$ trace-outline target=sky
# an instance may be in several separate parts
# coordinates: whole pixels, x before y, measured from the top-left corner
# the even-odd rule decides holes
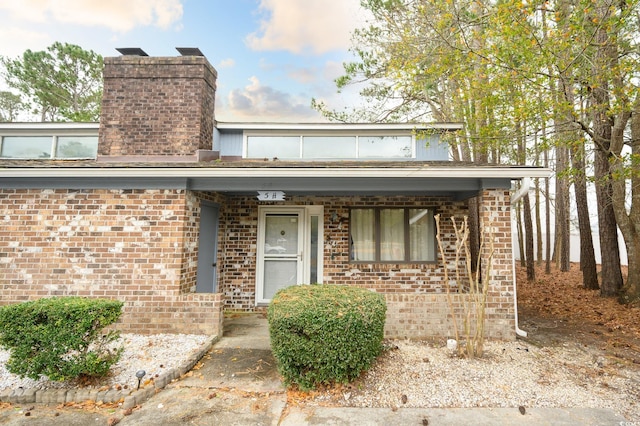
[[[150,56],[179,56],[174,47],[198,47],[218,72],[216,103],[216,120],[221,121],[280,121],[297,122],[322,121],[322,117],[310,107],[312,98],[324,101],[332,108],[339,109],[358,103],[355,89],[338,93],[334,81],[343,71],[342,63],[354,59],[350,52],[352,31],[365,23],[365,14],[359,6],[358,0],[14,0],[0,0],[0,56],[18,58],[25,50],[40,51],[57,42],[74,44],[107,57],[120,55],[115,49],[122,47],[140,47]]]

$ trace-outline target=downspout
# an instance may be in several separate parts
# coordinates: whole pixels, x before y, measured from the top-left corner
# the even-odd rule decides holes
[[[512,217],[511,221],[512,235],[512,266],[513,288],[514,303],[515,323],[515,329],[517,336],[523,337],[527,337],[527,332],[519,328],[518,317],[517,295],[515,257],[515,236],[517,232],[514,225],[514,221]],[[526,177],[522,179],[520,188],[515,193],[511,199],[511,211],[513,216],[514,207],[517,202],[526,194],[528,193],[530,186],[530,179]]]

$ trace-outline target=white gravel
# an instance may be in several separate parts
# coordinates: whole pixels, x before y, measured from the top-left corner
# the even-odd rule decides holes
[[[521,342],[485,342],[485,356],[475,359],[459,358],[443,345],[406,341],[393,341],[371,369],[355,382],[336,394],[335,390],[322,392],[314,398],[316,402],[358,407],[577,407],[608,408],[630,420],[640,420],[640,371],[637,366],[621,365],[614,359],[607,359],[575,344],[558,347],[541,348]]]
[[[43,378],[36,380],[21,378],[6,371],[5,364],[10,355],[8,351],[0,349],[0,389],[22,387],[26,389],[34,388],[39,389],[63,388],[71,386],[78,388],[136,389],[138,382],[135,373],[139,370],[146,370],[145,380],[156,377],[172,368],[177,368],[208,341],[211,337],[200,335],[170,334],[142,335],[132,334],[121,334],[120,338],[114,342],[115,346],[123,346],[124,350],[119,362],[112,366],[110,375],[94,383],[62,382],[53,382]]]
[[[632,421],[640,421],[640,367],[623,364],[615,358],[606,358],[595,348],[587,348],[575,343],[568,343],[559,347],[538,347],[521,341],[511,342],[485,342],[485,356],[478,359],[459,358],[442,344],[404,341],[387,341],[385,351],[370,370],[352,384],[314,393],[306,402],[312,404],[363,407],[517,407],[577,407],[608,408]],[[7,372],[4,365],[9,353],[0,349],[0,389],[21,387],[28,388],[81,387],[134,389],[137,384],[136,371],[143,369],[147,372],[145,379],[156,377],[171,368],[178,367],[207,342],[210,337],[194,335],[159,335],[147,336],[123,334],[121,338],[125,351],[109,377],[93,384],[61,383],[38,380],[22,379]]]

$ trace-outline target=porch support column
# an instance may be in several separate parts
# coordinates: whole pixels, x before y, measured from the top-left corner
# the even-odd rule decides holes
[[[514,300],[512,261],[512,250],[510,196],[509,191],[504,189],[484,189],[479,198],[480,214],[480,221],[484,234],[480,256],[482,264],[482,271],[486,271],[490,257],[492,256],[492,260],[486,306],[485,335],[511,340],[515,339]]]

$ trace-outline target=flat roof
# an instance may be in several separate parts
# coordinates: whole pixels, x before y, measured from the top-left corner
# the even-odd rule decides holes
[[[218,121],[215,126],[220,130],[269,130],[273,131],[282,130],[315,131],[319,130],[336,131],[388,130],[402,131],[425,130],[440,130],[447,131],[463,129],[463,123],[342,123],[326,122],[290,123],[268,122],[224,122]]]

